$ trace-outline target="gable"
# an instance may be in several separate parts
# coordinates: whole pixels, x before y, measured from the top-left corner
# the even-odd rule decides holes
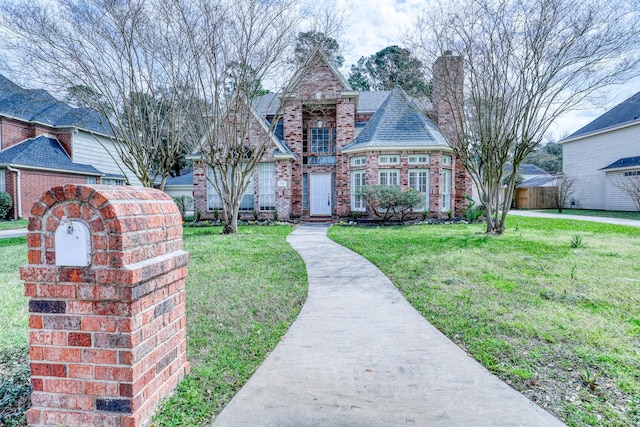
[[[310,99],[328,99],[336,99],[340,97],[341,92],[351,90],[349,84],[339,71],[330,63],[329,59],[318,50],[313,55],[306,66],[302,69],[294,76],[295,86],[295,91],[297,98],[305,100]]]

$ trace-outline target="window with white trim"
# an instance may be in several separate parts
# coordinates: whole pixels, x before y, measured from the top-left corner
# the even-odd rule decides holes
[[[356,196],[357,191],[363,186],[365,185],[366,171],[362,170],[357,171],[351,171],[351,209],[354,211],[365,211],[366,207],[365,200],[361,197]]]
[[[354,167],[361,166],[365,166],[366,164],[366,157],[364,156],[360,156],[356,157],[352,157],[350,160],[350,166]]]
[[[441,186],[442,203],[441,201],[442,212],[446,212],[451,211],[451,169],[442,169],[442,188]]]
[[[421,204],[413,209],[418,211],[429,210],[429,169],[410,169],[408,172],[408,179],[409,187],[414,189],[422,193],[422,200]]]
[[[6,178],[5,173],[6,175],[6,170],[0,170],[0,191],[2,191],[6,192]]]
[[[380,169],[379,172],[379,179],[378,181],[379,185],[388,186],[399,186],[399,170],[395,169]]]
[[[447,155],[443,155],[442,158],[442,165],[451,165],[451,156]]]
[[[116,178],[101,178],[101,184],[104,185],[123,186],[125,185],[125,181],[124,179]]]
[[[623,176],[628,177],[636,176],[640,176],[640,170],[633,170],[635,171],[630,171],[624,172]]]
[[[378,163],[381,165],[399,164],[400,162],[400,156],[398,155],[380,155],[378,158]]]
[[[97,182],[97,180],[95,176],[87,176],[86,179],[86,184],[96,184]]]
[[[275,163],[270,162],[268,163],[259,163],[259,210],[275,210]]]
[[[219,210],[223,209],[223,205],[221,196],[216,190],[212,182],[214,179],[214,174],[212,168],[207,166],[207,197],[208,203],[207,205],[209,210],[213,210],[217,209]],[[251,179],[244,193],[240,206],[240,210],[245,211],[250,211],[254,209],[254,189],[253,176]]]
[[[408,163],[411,164],[429,164],[430,159],[428,154],[423,154],[419,155],[409,155],[408,158]]]

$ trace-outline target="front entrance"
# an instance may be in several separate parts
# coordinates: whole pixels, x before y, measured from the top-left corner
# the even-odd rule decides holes
[[[332,212],[331,191],[332,187],[331,182],[331,173],[313,173],[309,175],[310,177],[310,216],[330,216]]]

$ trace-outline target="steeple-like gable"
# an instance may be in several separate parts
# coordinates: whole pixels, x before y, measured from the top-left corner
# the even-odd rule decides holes
[[[293,78],[295,89],[296,98],[306,100],[310,99],[321,100],[335,99],[339,98],[342,92],[351,90],[347,81],[327,56],[320,49],[316,49],[311,55],[307,62],[301,67]]]

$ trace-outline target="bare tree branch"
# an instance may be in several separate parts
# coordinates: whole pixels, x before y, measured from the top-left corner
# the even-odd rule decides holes
[[[487,233],[503,233],[507,211],[513,198],[515,173],[508,182],[503,206],[500,197],[503,166],[510,162],[515,171],[525,158],[542,140],[549,127],[560,114],[578,106],[594,92],[610,84],[622,81],[637,73],[640,60],[640,13],[634,0],[611,2],[600,0],[467,0],[451,2],[422,16],[414,33],[408,36],[415,51],[432,59],[443,51],[452,49],[462,58],[465,78],[464,97],[451,93],[444,97],[454,111],[456,139],[450,143],[472,176],[487,211]],[[439,84],[434,80],[434,90]]]

